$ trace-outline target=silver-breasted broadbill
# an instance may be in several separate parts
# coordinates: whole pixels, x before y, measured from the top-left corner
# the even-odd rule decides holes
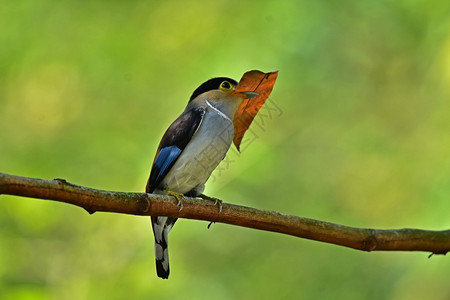
[[[174,196],[182,207],[182,196],[216,199],[203,195],[205,184],[213,171],[224,158],[233,141],[238,149],[244,133],[270,93],[277,77],[277,72],[265,73],[258,71],[248,71],[242,78],[239,84],[233,79],[225,77],[212,78],[199,86],[193,93],[184,111],[169,127],[163,136],[158,147],[146,188],[146,193],[166,194]],[[162,278],[168,278],[169,274],[168,241],[168,234],[178,218],[162,216],[155,216],[151,218],[155,241],[155,251],[157,275]],[[222,204],[219,200],[220,210]]]

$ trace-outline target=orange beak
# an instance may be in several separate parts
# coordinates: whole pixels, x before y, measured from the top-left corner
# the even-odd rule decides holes
[[[266,73],[257,70],[253,70],[245,73],[236,87],[234,94],[238,96],[244,96],[244,100],[235,113],[233,122],[234,126],[234,136],[233,141],[237,149],[240,150],[240,145],[244,135],[255,117],[269,96],[277,79],[278,71]]]

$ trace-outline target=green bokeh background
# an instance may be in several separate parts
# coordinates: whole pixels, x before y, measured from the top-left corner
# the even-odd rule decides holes
[[[239,79],[246,70],[281,71],[269,102],[270,106],[251,128],[241,155],[229,152],[228,161],[207,185],[206,193],[230,202],[349,225],[376,228],[398,228],[409,227],[438,230],[450,228],[450,1],[193,1],[23,1],[2,1],[0,8],[0,172],[50,179],[62,177],[73,183],[107,190],[143,192],[159,139],[167,127],[183,110],[192,91],[205,80],[219,75]],[[180,220],[170,234],[171,278],[163,282],[155,274],[152,231],[147,217],[100,213],[91,216],[79,208],[59,203],[2,195],[0,199],[0,299],[260,299],[296,298],[315,299],[402,299],[450,299],[450,257],[439,256],[428,259],[428,253],[367,253],[278,234],[219,224],[206,229],[207,222]]]

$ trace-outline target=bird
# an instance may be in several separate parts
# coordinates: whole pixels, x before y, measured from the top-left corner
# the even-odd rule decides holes
[[[196,88],[189,99],[188,103],[181,115],[168,127],[161,140],[156,153],[146,187],[146,193],[151,193],[169,195],[176,198],[181,209],[183,205],[183,197],[199,197],[209,200],[214,200],[221,210],[223,204],[220,200],[204,195],[205,184],[214,170],[224,158],[233,141],[235,128],[233,123],[236,111],[244,101],[259,95],[254,91],[235,91],[239,82],[227,77],[216,77],[206,81]],[[163,216],[152,216],[151,219],[154,236],[155,254],[157,276],[164,279],[168,278],[170,273],[168,247],[168,234],[176,222],[178,218]]]

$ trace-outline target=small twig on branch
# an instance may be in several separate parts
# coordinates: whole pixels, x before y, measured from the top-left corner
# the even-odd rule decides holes
[[[223,209],[221,213],[217,212],[219,208],[210,201],[194,198],[186,198],[181,212],[172,197],[162,195],[139,193],[129,193],[98,190],[72,184],[62,179],[47,180],[17,176],[0,173],[0,194],[5,194],[58,201],[75,205],[83,208],[90,213],[98,211],[150,216],[151,215],[163,215],[173,217],[193,219],[224,223],[268,231],[276,232],[365,251],[425,251],[434,254],[445,254],[450,251],[450,230],[440,231],[433,231],[414,229],[382,230],[350,227],[296,216],[223,203]]]

